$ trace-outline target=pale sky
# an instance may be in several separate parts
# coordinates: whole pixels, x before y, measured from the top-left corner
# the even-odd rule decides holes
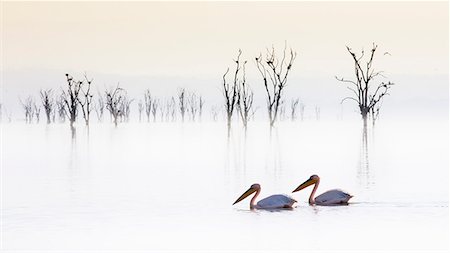
[[[12,103],[20,96],[38,92],[40,88],[54,88],[64,85],[64,73],[68,72],[80,77],[86,71],[99,82],[99,90],[119,82],[139,95],[139,91],[149,88],[163,94],[175,92],[177,87],[185,86],[210,95],[213,101],[219,99],[221,77],[226,68],[233,65],[232,60],[239,48],[243,50],[243,57],[249,60],[248,74],[259,100],[263,101],[263,94],[258,94],[261,84],[253,59],[267,47],[274,46],[281,49],[285,41],[299,54],[292,70],[290,87],[292,94],[318,104],[333,98],[333,103],[346,93],[345,87],[337,85],[334,75],[352,77],[352,62],[344,45],[348,45],[358,51],[364,47],[369,50],[373,41],[380,46],[376,63],[378,69],[385,70],[389,79],[402,85],[397,91],[399,99],[436,98],[448,101],[448,61],[449,51],[448,2],[399,2],[395,3],[383,2],[212,2],[130,2],[2,2],[1,28],[3,87],[3,98],[5,104]],[[434,88],[424,91],[419,87],[425,82]],[[382,56],[387,50],[391,55]]]

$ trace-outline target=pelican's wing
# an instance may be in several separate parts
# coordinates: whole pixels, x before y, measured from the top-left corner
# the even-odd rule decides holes
[[[315,203],[318,205],[332,205],[347,204],[350,198],[354,197],[353,196],[343,191],[338,189],[333,189],[335,190],[330,190],[320,195],[315,198]]]
[[[284,208],[288,208],[293,206],[292,205],[297,201],[288,196],[284,195],[282,195],[276,194],[278,195],[273,195],[263,199],[257,202],[257,208],[264,209]]]

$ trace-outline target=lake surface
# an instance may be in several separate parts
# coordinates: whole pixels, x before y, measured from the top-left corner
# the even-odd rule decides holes
[[[400,250],[424,252],[437,251],[447,252],[449,248],[448,169],[449,138],[448,121],[406,122],[390,122],[381,120],[374,130],[368,130],[366,145],[363,141],[361,121],[327,121],[282,122],[270,132],[266,122],[252,123],[246,133],[236,124],[228,139],[225,123],[135,123],[121,124],[116,128],[111,124],[93,124],[88,131],[83,125],[77,126],[76,136],[72,139],[68,124],[43,125],[14,123],[2,125],[1,155],[2,175],[2,249],[6,251],[31,250],[67,252],[110,250],[122,251],[141,250],[146,252],[183,251],[200,252],[231,251],[257,251],[272,252],[305,250],[312,251],[393,251]],[[297,207],[289,211],[249,211],[249,198],[233,206],[233,202],[254,182],[262,185],[261,197],[284,192],[298,200]],[[313,207],[306,203],[312,187],[293,194],[289,193],[313,174],[318,174],[321,178],[318,193],[334,188],[344,189],[355,196],[349,206]]]

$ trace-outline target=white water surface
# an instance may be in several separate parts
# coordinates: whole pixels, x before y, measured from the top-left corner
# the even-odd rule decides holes
[[[374,130],[369,128],[367,147],[362,140],[361,121],[327,121],[281,122],[271,133],[266,122],[251,123],[246,135],[237,122],[227,139],[226,123],[123,123],[116,128],[108,123],[91,125],[88,131],[80,122],[73,139],[68,124],[39,125],[18,123],[2,124],[1,154],[2,204],[2,248],[5,252],[18,250],[47,252],[120,251],[171,252],[262,251],[266,252],[299,251],[392,251],[401,250],[420,252],[440,251],[447,252],[449,248],[448,176],[448,121],[392,122],[381,120]],[[262,187],[261,197],[281,193],[289,194],[299,201],[297,207],[290,211],[249,211],[249,198],[233,206],[233,202],[253,183],[260,183]],[[311,187],[293,194],[289,193],[314,173],[322,179],[317,193],[340,187],[355,196],[349,206],[327,207],[310,207],[307,202]]]

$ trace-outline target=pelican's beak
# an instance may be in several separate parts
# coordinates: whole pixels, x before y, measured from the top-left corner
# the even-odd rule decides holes
[[[256,191],[256,189],[250,188],[247,191],[241,195],[233,204],[233,205],[241,201]]]
[[[309,179],[307,180],[296,188],[293,192],[293,193],[301,190],[311,185],[316,183],[315,180],[311,179]]]

